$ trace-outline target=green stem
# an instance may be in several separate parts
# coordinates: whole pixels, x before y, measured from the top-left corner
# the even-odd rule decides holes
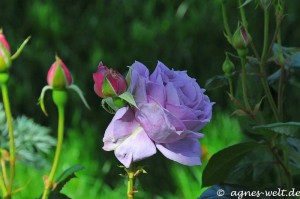
[[[251,107],[249,102],[248,100],[247,89],[247,85],[246,68],[246,61],[245,57],[241,57],[242,73],[242,91],[244,104],[249,111],[251,111]]]
[[[247,23],[244,7],[243,8],[242,4],[241,0],[239,0],[239,8],[242,21],[243,25],[246,29],[247,30],[248,23]]]
[[[51,171],[47,180],[42,198],[42,199],[46,199],[48,197],[48,193],[53,184],[53,180],[59,163],[62,147],[64,134],[64,106],[66,102],[67,98],[67,94],[66,91],[62,90],[53,90],[53,99],[58,109],[58,137],[56,149],[53,164],[51,170]]]
[[[127,191],[127,198],[130,199],[134,199],[134,169],[132,163],[127,171],[128,178]]]
[[[239,8],[242,21],[242,25],[244,26],[246,31],[249,36],[250,34],[248,30],[248,23],[246,17],[245,11],[243,5],[242,7],[242,2],[243,1],[239,0]],[[258,52],[253,42],[253,39],[250,40],[250,45],[253,52],[257,59],[260,59],[259,56]]]
[[[7,196],[7,190],[5,185],[3,176],[0,176],[0,185],[2,193],[2,196],[5,197]]]
[[[232,35],[232,34],[230,30],[228,22],[226,9],[224,4],[223,0],[221,2],[222,12],[223,20],[225,31],[231,43]]]
[[[269,28],[269,13],[268,9],[265,9],[264,12],[264,36],[263,49],[261,59],[260,69],[261,75],[261,81],[267,97],[269,103],[275,117],[276,121],[279,121],[279,116],[278,114],[276,105],[272,96],[271,93],[270,89],[267,82],[266,77],[265,70],[267,57],[268,51],[268,46]]]
[[[231,90],[229,90],[231,95],[234,96],[233,89],[233,87],[232,78],[230,77],[227,78],[229,83],[229,89]]]
[[[281,34],[280,25],[282,20],[283,12],[283,4],[280,0],[277,5],[276,12],[276,27],[278,27],[278,31],[276,36],[277,40],[278,50],[278,56],[281,69],[280,68],[281,72],[278,88],[278,114],[280,118],[281,120],[283,116],[283,107],[285,84],[284,86],[286,73],[284,66],[284,59],[282,45],[281,38]]]
[[[10,196],[12,192],[13,183],[15,171],[15,146],[14,139],[13,126],[13,122],[10,108],[10,104],[9,99],[7,85],[8,84],[5,83],[1,84],[1,85],[3,101],[6,115],[6,116],[9,134],[9,138],[10,142],[9,145],[10,151],[9,155],[10,169],[10,180],[9,180],[7,192],[8,192],[8,196]]]
[[[7,196],[7,186],[6,188],[7,178],[5,165],[5,161],[2,153],[1,155],[1,168],[2,174],[0,176],[0,185],[2,193],[2,196],[5,197]]]
[[[1,164],[2,176],[5,184],[7,184],[7,175],[5,162],[4,158],[1,158]]]

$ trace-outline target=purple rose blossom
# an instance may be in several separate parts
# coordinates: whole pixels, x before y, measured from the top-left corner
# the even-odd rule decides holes
[[[135,99],[138,109],[131,107],[126,107],[119,109],[106,130],[103,140],[104,144],[103,149],[109,151],[114,150],[116,157],[127,169],[131,163],[151,156],[155,154],[157,149],[166,157],[182,164],[191,166],[196,165],[200,165],[201,149],[198,139],[203,137],[203,134],[197,132],[206,124],[210,121],[212,114],[212,103],[204,93],[205,90],[200,88],[195,79],[189,77],[185,71],[176,71],[168,69],[163,63],[159,62],[154,72],[150,76],[148,70],[141,62],[135,62],[132,66],[132,74],[130,87],[129,89]]]

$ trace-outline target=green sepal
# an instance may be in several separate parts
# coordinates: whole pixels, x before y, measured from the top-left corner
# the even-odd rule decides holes
[[[137,105],[134,99],[132,94],[129,92],[127,91],[118,96],[120,98],[124,100],[130,104],[131,105],[138,109]]]
[[[132,74],[132,67],[128,66],[129,69],[125,78],[128,88],[130,87],[131,80]]]
[[[0,43],[0,52],[1,50],[3,54],[0,58],[0,72],[6,71],[11,65],[11,60],[12,62],[9,51],[1,44],[3,43]]]
[[[23,42],[19,48],[17,50],[11,57],[11,60],[13,60],[17,58],[23,50],[26,45],[30,39],[31,37],[32,36],[28,36]]]
[[[105,76],[102,86],[102,94],[106,97],[117,96],[117,94],[113,87],[107,78],[107,76]]]
[[[116,113],[119,108],[120,110],[120,108],[125,106],[125,104],[124,102],[124,106],[120,106],[120,102],[117,100],[123,100],[119,98],[115,98],[109,97],[108,98],[102,99],[101,104],[104,109],[109,113],[114,114]]]
[[[67,78],[65,73],[60,63],[58,63],[58,66],[56,70],[55,69],[55,74],[53,75],[52,86],[55,90],[56,88],[58,89],[62,89],[66,88],[66,87],[68,84]]]
[[[90,110],[90,108],[87,102],[84,97],[82,92],[79,87],[74,84],[73,84],[68,87],[66,88],[74,90],[79,96],[86,107]]]
[[[48,85],[46,86],[44,86],[42,90],[41,94],[38,100],[38,104],[39,104],[43,112],[47,117],[48,115],[48,114],[45,107],[44,102],[44,96],[47,90],[48,90],[52,89],[52,87]]]

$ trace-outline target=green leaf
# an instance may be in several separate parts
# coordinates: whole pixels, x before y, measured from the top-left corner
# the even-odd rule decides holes
[[[132,69],[129,65],[128,67],[129,69],[125,78],[127,83],[128,89],[130,86],[132,73]]]
[[[207,81],[205,85],[205,89],[210,90],[216,89],[220,87],[226,86],[228,83],[228,81],[226,77],[222,75],[218,75],[213,77],[208,80]]]
[[[295,174],[299,174],[300,172],[300,140],[296,138],[292,138],[291,137],[287,138],[287,149],[289,149],[289,160],[290,164],[297,168],[291,171]]]
[[[247,116],[250,114],[245,111],[241,109],[238,109],[234,111],[231,115],[234,116],[232,115],[243,116]]]
[[[80,165],[76,165],[64,171],[58,178],[55,183],[56,185],[54,189],[49,193],[48,199],[68,199],[70,198],[61,193],[60,192],[66,183],[70,181],[71,179],[76,177],[75,173],[80,170],[84,169],[84,167]]]
[[[66,196],[66,195],[59,192],[51,192],[48,197],[48,199],[72,199],[70,197]]]
[[[64,194],[60,193],[60,192],[66,183],[70,181],[72,179],[76,177],[75,173],[85,168],[81,165],[76,165],[64,171],[57,179],[55,183],[55,186],[53,190],[52,189],[48,196],[48,199],[70,199],[69,197]],[[43,198],[42,197],[41,195],[39,199]]]
[[[67,88],[70,89],[71,89],[75,91],[79,96],[86,107],[90,110],[90,108],[87,102],[84,97],[82,92],[80,88],[74,84],[71,85]]]
[[[259,112],[261,105],[263,101],[263,99],[267,96],[263,96],[265,97],[261,97],[263,98],[256,104],[254,108],[253,113],[255,115]]]
[[[289,122],[285,123],[273,123],[265,125],[255,126],[254,125],[253,129],[260,129],[270,131],[274,133],[280,134],[292,137],[299,138],[300,138],[300,122]]]
[[[127,91],[118,96],[119,98],[123,99],[131,105],[138,109],[137,105],[134,99],[132,94],[129,92]]]
[[[231,146],[220,151],[213,155],[210,159],[203,172],[202,181],[203,182],[202,186],[204,187],[209,186],[223,182],[226,178],[227,176],[230,172],[246,154],[255,149],[264,145],[255,142],[244,142],[246,143],[242,143]]]
[[[252,2],[254,0],[246,0],[239,8],[243,7]]]
[[[58,177],[56,181],[57,185],[55,189],[55,190],[60,191],[65,184],[70,180],[75,177],[75,173],[85,168],[81,165],[76,165],[66,170]]]

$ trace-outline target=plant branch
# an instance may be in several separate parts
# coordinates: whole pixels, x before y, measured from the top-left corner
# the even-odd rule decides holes
[[[133,165],[132,163],[129,168],[130,169],[127,169],[128,184],[127,185],[127,198],[130,199],[134,199],[134,172],[135,174],[134,170]]]
[[[250,111],[251,111],[251,107],[248,99],[247,90],[247,85],[246,68],[246,61],[245,57],[241,57],[242,79],[242,91],[244,104],[247,110]]]
[[[53,164],[49,176],[45,185],[44,193],[43,194],[42,199],[46,199],[48,197],[48,193],[50,189],[53,185],[53,181],[59,162],[62,149],[63,140],[64,134],[64,106],[67,96],[67,95],[66,91],[62,90],[58,91],[54,90],[53,93],[53,99],[56,105],[57,105],[58,113],[58,137],[56,149]],[[62,100],[61,101],[62,98],[66,98]]]
[[[269,29],[269,11],[270,10],[266,9],[264,11],[264,36],[263,49],[261,59],[260,67],[261,77],[261,81],[267,97],[269,103],[273,113],[276,120],[277,121],[279,121],[279,118],[276,105],[272,96],[271,93],[270,89],[267,82],[266,77],[265,71],[266,63],[268,52],[268,47]]]
[[[10,178],[7,188],[8,186],[7,193],[8,191],[8,196],[9,198],[12,192],[13,183],[15,171],[15,146],[14,141],[13,124],[11,112],[10,108],[10,104],[9,99],[7,85],[6,83],[5,83],[1,85],[1,87],[3,100],[6,116],[9,134],[9,139],[10,141],[9,146],[10,150],[9,153],[10,171]]]
[[[278,30],[276,37],[277,38],[278,50],[278,58],[281,72],[280,77],[278,88],[278,110],[278,114],[281,119],[283,118],[283,105],[284,97],[285,83],[286,73],[284,63],[283,48],[282,50],[281,34],[280,25],[282,21],[283,11],[283,3],[282,1],[278,1],[277,7],[276,10],[276,26]]]
[[[225,6],[223,0],[221,2],[222,12],[223,20],[225,31],[227,35],[227,40],[228,38],[230,43],[231,43],[232,35],[231,30],[230,32],[230,28],[228,22],[227,14]]]

